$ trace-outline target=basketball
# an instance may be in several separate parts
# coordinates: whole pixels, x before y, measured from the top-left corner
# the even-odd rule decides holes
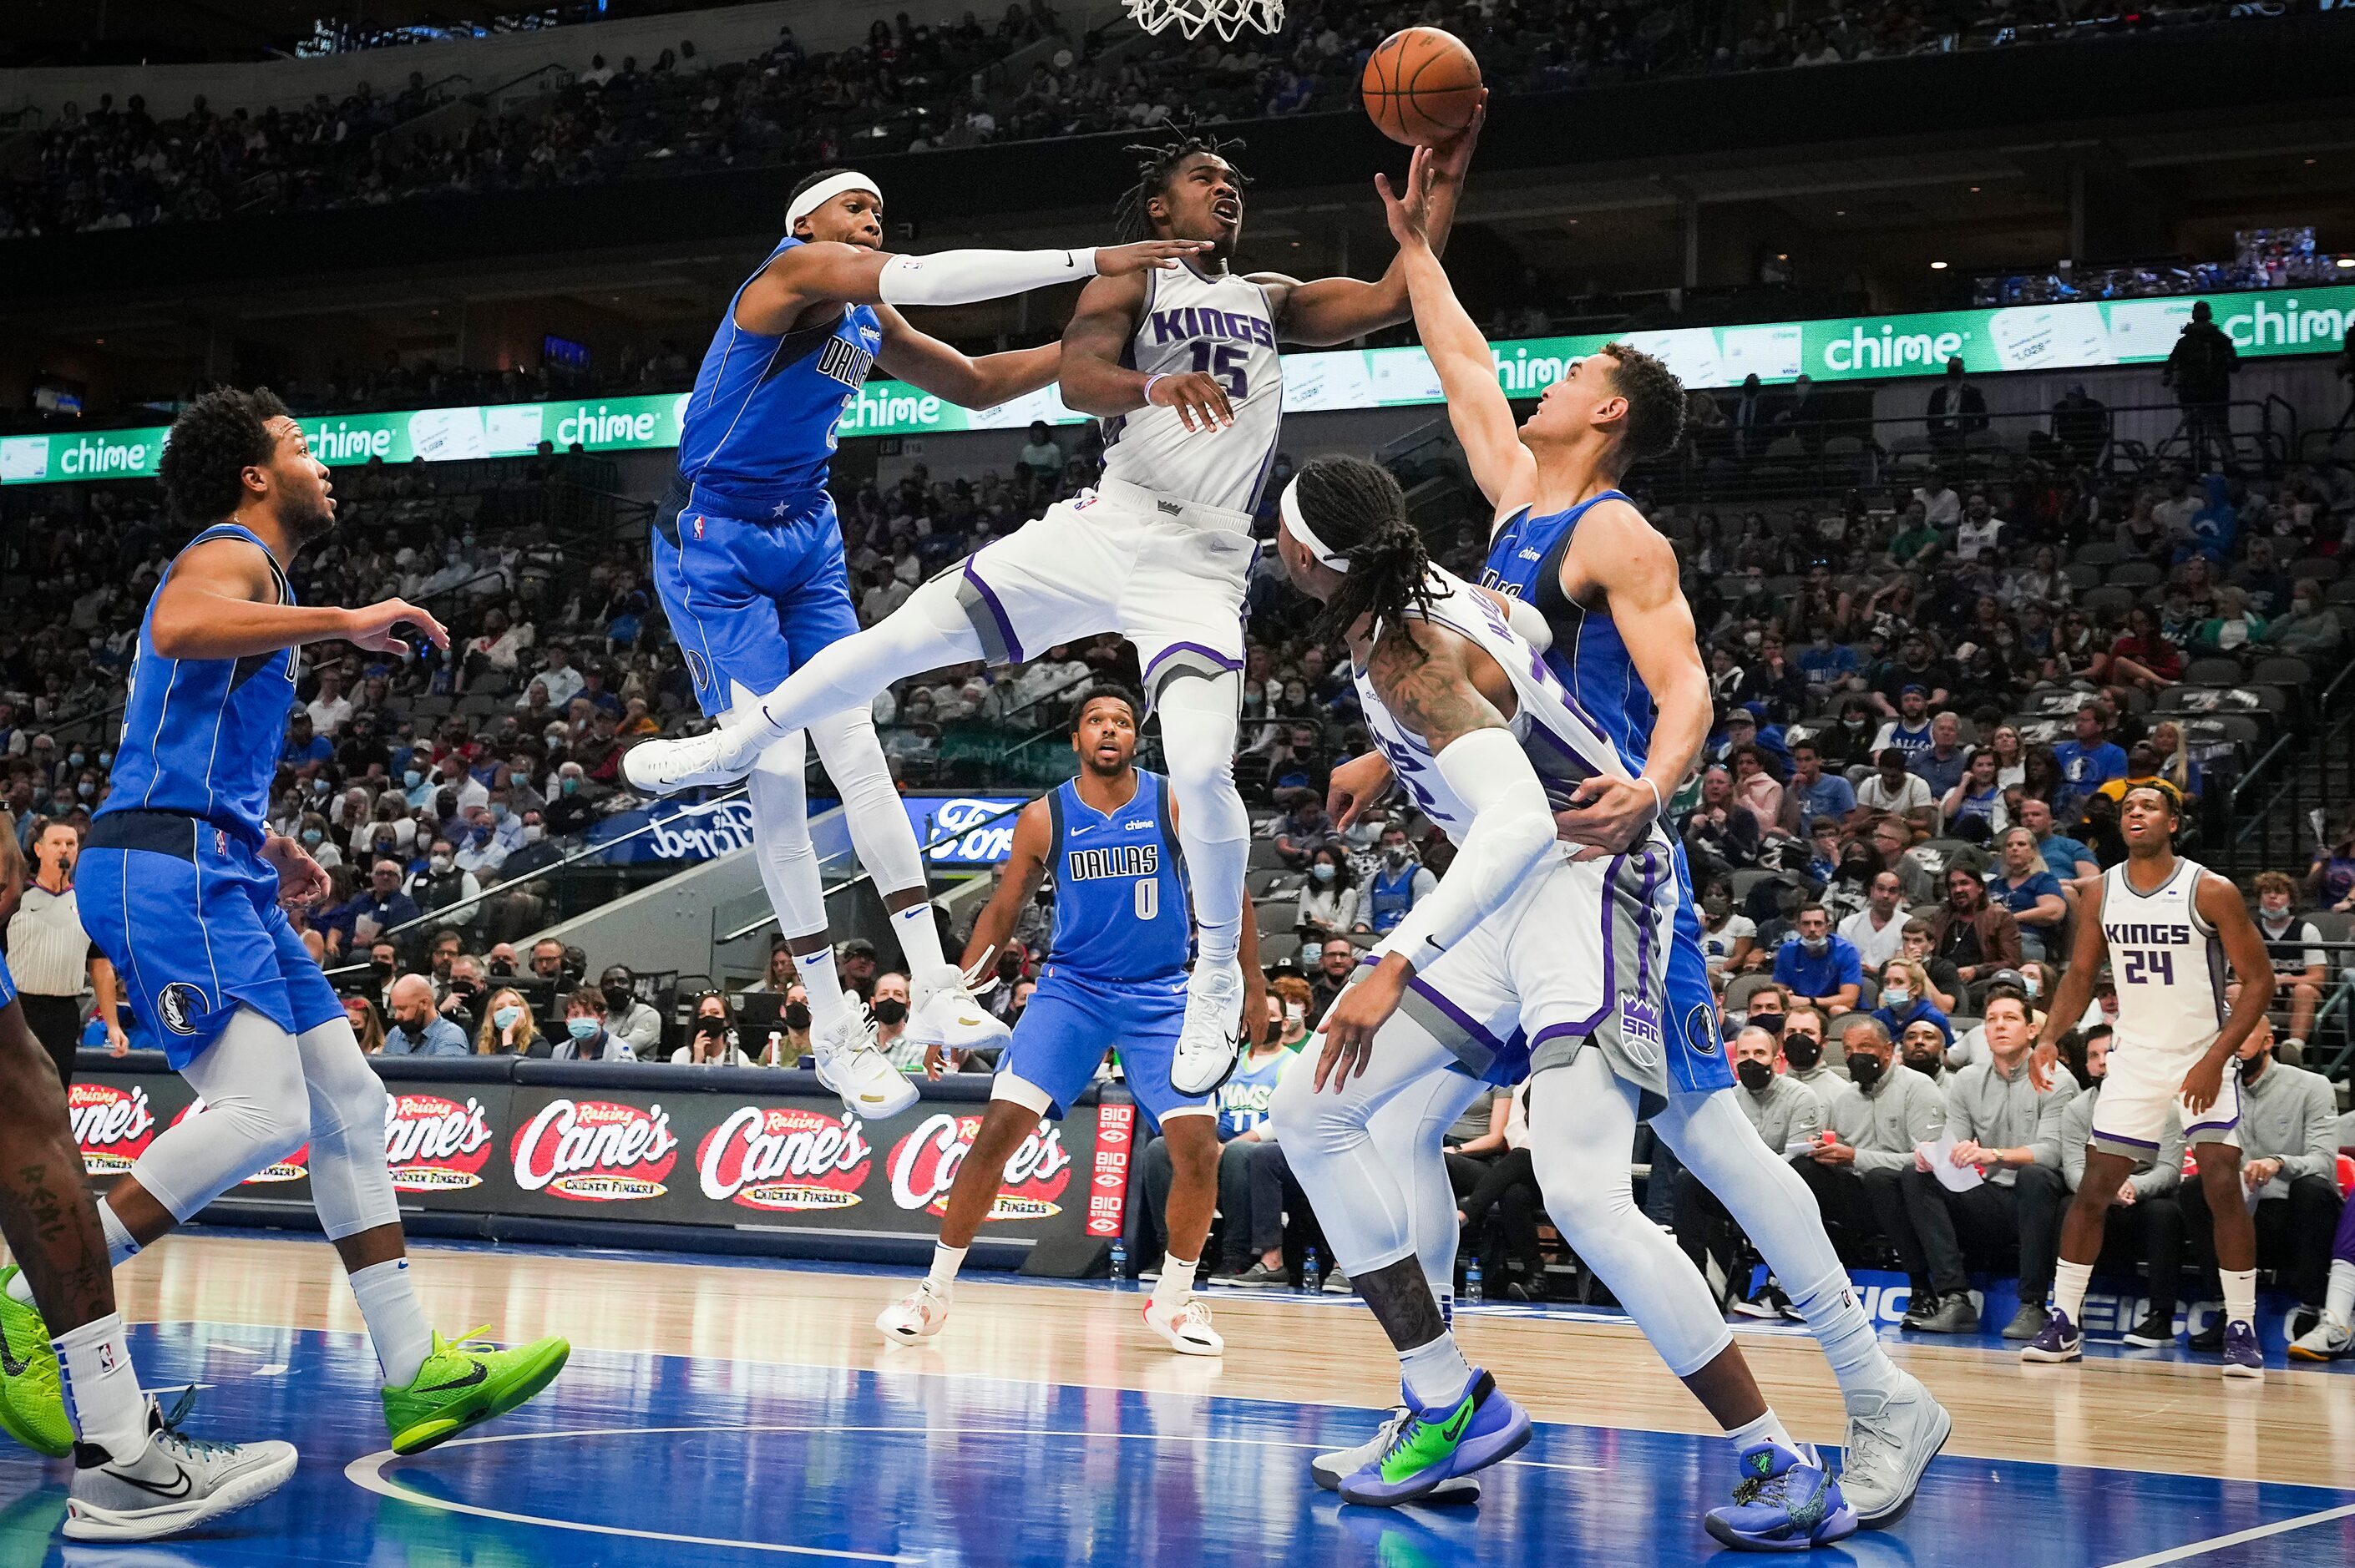
[[[1360,83],[1365,108],[1377,127],[1390,139],[1409,145],[1436,145],[1460,133],[1473,120],[1482,83],[1480,69],[1469,48],[1453,35],[1437,27],[1413,26],[1384,38],[1369,58]]]

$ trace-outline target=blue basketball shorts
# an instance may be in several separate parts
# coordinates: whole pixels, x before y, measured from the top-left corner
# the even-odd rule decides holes
[[[1079,978],[1065,966],[1049,963],[1000,1059],[997,1097],[1023,1097],[1004,1093],[1010,1074],[1050,1098],[1050,1118],[1060,1120],[1093,1079],[1108,1051],[1117,1049],[1128,1090],[1141,1108],[1158,1123],[1174,1114],[1215,1114],[1215,1096],[1184,1097],[1170,1087],[1169,1075],[1185,1012],[1186,977],[1135,981],[1106,981]]]
[[[0,958],[0,1010],[17,1001],[18,993],[11,973],[8,969],[4,958]]]
[[[1670,927],[1665,977],[1667,1025],[1675,1037],[1666,1053],[1672,1091],[1679,1094],[1710,1092],[1732,1086],[1735,1079],[1725,1049],[1701,941],[1702,930],[1689,867],[1681,843],[1672,843],[1669,849],[1678,895]]]
[[[113,967],[136,1019],[179,1070],[211,1044],[239,1006],[249,1006],[293,1035],[346,1016],[342,1003],[278,906],[278,874],[243,840],[209,822],[176,812],[124,811],[101,815],[92,825],[75,875],[84,928]]]
[[[706,508],[699,492],[676,484],[656,516],[651,548],[655,585],[689,672],[698,703],[707,716],[718,716],[737,705],[742,694],[757,695],[770,692],[819,651],[859,630],[849,589],[840,530],[832,499],[824,493],[776,502],[773,511],[753,515],[751,503],[728,502],[734,514]]]

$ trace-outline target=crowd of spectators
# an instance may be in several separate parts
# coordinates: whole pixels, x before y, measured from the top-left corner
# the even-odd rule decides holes
[[[2071,1],[1975,0],[1936,6],[1840,7],[1802,23],[1761,16],[1744,32],[1732,6],[1565,0],[1295,0],[1280,34],[1188,41],[1172,32],[1142,43],[1125,21],[1082,35],[1039,0],[990,21],[967,9],[957,19],[876,21],[866,42],[830,52],[806,51],[788,28],[758,58],[712,61],[688,37],[646,59],[604,60],[538,99],[499,113],[450,114],[415,124],[443,101],[418,72],[393,94],[361,85],[350,98],[291,111],[197,104],[182,119],[157,122],[139,97],[68,107],[39,135],[38,176],[0,185],[0,237],[76,232],[265,212],[383,204],[432,193],[521,189],[757,164],[836,162],[860,153],[913,151],[1151,126],[1181,110],[1199,121],[1238,121],[1340,109],[1352,105],[1366,57],[1384,35],[1413,22],[1447,26],[1473,48],[1496,90],[1529,93],[1664,74],[1836,65],[1853,60],[2077,37],[2254,12],[2213,2],[2119,16],[2092,14]],[[1044,40],[1061,45],[1018,69],[1009,58]]]

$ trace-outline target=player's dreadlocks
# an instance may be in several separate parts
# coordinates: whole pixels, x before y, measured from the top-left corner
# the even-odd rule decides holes
[[[288,415],[284,404],[266,387],[247,391],[223,387],[199,396],[185,408],[175,421],[159,463],[158,477],[170,510],[184,523],[198,529],[229,517],[244,499],[243,470],[270,464],[276,440],[266,427],[267,421]]]
[[[1423,652],[1407,614],[1412,610],[1427,610],[1435,599],[1430,578],[1431,563],[1423,540],[1408,517],[1403,492],[1391,471],[1370,461],[1346,456],[1323,456],[1311,461],[1298,471],[1296,497],[1304,520],[1326,546],[1347,557],[1348,567],[1317,625],[1315,635],[1325,641],[1343,641],[1360,618],[1372,613],[1387,630],[1401,637],[1419,659]]]
[[[1178,165],[1187,157],[1199,153],[1225,157],[1246,148],[1241,139],[1220,138],[1212,132],[1173,122],[1171,137],[1162,142],[1130,144],[1123,150],[1139,155],[1137,183],[1123,194],[1114,209],[1115,237],[1120,243],[1135,243],[1156,238],[1147,208],[1151,199],[1164,194]],[[1236,185],[1247,187],[1249,181],[1238,169],[1232,174]]]

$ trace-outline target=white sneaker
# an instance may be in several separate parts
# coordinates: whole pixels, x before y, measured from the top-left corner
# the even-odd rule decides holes
[[[297,1450],[282,1441],[265,1441],[241,1445],[202,1441],[186,1436],[174,1425],[188,1408],[186,1397],[169,1417],[163,1414],[152,1396],[148,1400],[148,1436],[139,1454],[120,1461],[97,1446],[77,1443],[63,1535],[76,1541],[146,1541],[174,1534],[249,1506],[278,1489],[294,1472]]]
[[[1402,1406],[1394,1408],[1372,1438],[1357,1447],[1317,1455],[1311,1461],[1312,1475],[1318,1488],[1337,1491],[1342,1479],[1363,1467],[1380,1459],[1394,1441],[1399,1426],[1410,1413]],[[1476,1476],[1451,1477],[1417,1500],[1423,1503],[1476,1503],[1480,1496],[1480,1483]]]
[[[1952,1418],[1914,1376],[1899,1371],[1895,1386],[1889,1393],[1852,1395],[1846,1401],[1849,1418],[1844,1466],[1838,1480],[1842,1493],[1856,1510],[1859,1528],[1879,1529],[1895,1524],[1912,1506],[1923,1473],[1951,1435]]]
[[[950,1294],[937,1290],[928,1277],[903,1299],[885,1308],[876,1319],[876,1326],[887,1339],[901,1343],[911,1343],[935,1336],[945,1322],[951,1303]]]
[[[847,999],[852,1010],[848,1026],[814,1041],[815,1067],[821,1083],[840,1097],[847,1111],[875,1119],[889,1119],[912,1107],[920,1098],[918,1087],[908,1075],[899,1071],[876,1045],[873,1024],[855,999]]]
[[[1223,1339],[1212,1326],[1209,1306],[1199,1298],[1189,1298],[1182,1306],[1165,1311],[1156,1300],[1148,1300],[1143,1314],[1146,1325],[1180,1354],[1216,1356],[1223,1353]]]
[[[623,772],[633,789],[644,794],[666,795],[692,788],[732,784],[748,772],[760,753],[773,737],[762,724],[731,726],[723,724],[696,736],[643,741],[628,749],[623,757]]]
[[[2288,1346],[2287,1355],[2294,1360],[2326,1361],[2339,1359],[2355,1351],[2355,1326],[2326,1314],[2307,1332]]]
[[[1185,1017],[1168,1075],[1172,1089],[1189,1098],[1207,1095],[1223,1084],[1234,1069],[1241,1046],[1242,978],[1239,959],[1219,966],[1198,960],[1189,975]]]
[[[907,1036],[922,1044],[957,1053],[1000,1048],[1010,1038],[1011,1029],[976,1001],[966,976],[954,964],[945,962],[911,977],[911,1004]]]

